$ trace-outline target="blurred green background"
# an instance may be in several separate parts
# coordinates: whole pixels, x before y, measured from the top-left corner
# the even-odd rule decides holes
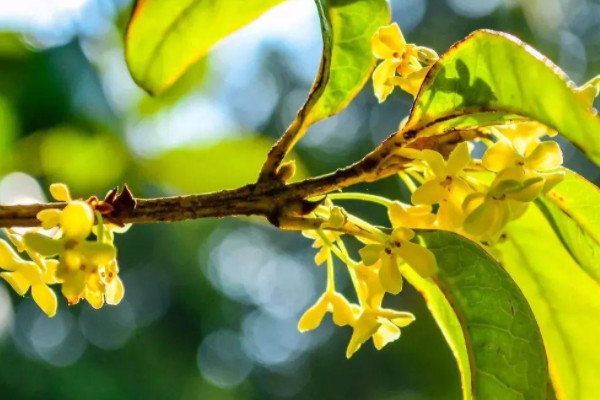
[[[86,304],[69,307],[61,300],[57,317],[48,320],[29,297],[19,298],[0,282],[0,394],[4,399],[364,399],[383,400],[460,399],[459,377],[451,354],[419,295],[409,287],[387,304],[414,312],[418,321],[403,331],[402,338],[378,353],[369,342],[349,362],[344,356],[350,328],[334,328],[329,318],[317,331],[301,335],[295,329],[298,317],[318,296],[325,286],[325,270],[314,266],[310,242],[298,234],[277,231],[258,219],[226,219],[163,225],[136,226],[118,239],[119,258],[127,295],[121,305],[94,311]],[[109,188],[127,181],[136,195],[142,197],[213,191],[253,181],[268,149],[289,123],[304,99],[318,67],[321,43],[316,12],[311,0],[291,0],[267,13],[253,24],[222,42],[210,56],[200,61],[167,93],[152,99],[133,84],[123,60],[123,30],[132,5],[126,0],[24,0],[0,3],[0,159],[0,204],[11,204],[46,200],[48,183],[65,181],[77,196],[104,195]],[[393,14],[409,41],[442,50],[477,28],[491,28],[514,33],[555,60],[578,85],[600,72],[600,0],[393,0]],[[377,105],[369,84],[344,113],[314,126],[296,148],[300,177],[323,173],[354,161],[393,131],[410,108],[411,97],[397,92],[383,105]],[[570,146],[564,143],[566,165],[597,181],[600,171]],[[358,188],[400,199],[407,195],[395,178]],[[349,208],[374,222],[385,223],[385,217],[379,209]],[[349,282],[340,269],[339,281],[347,287]]]

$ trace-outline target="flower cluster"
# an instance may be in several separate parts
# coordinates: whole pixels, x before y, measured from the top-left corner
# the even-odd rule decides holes
[[[17,254],[5,240],[0,240],[0,268],[8,271],[0,273],[1,277],[7,281],[19,295],[25,295],[31,287],[32,298],[47,315],[52,316],[57,312],[57,298],[49,285],[60,284],[62,293],[71,306],[84,298],[95,308],[101,308],[105,303],[115,305],[120,302],[124,294],[124,286],[118,275],[119,270],[116,258],[116,251],[113,232],[121,231],[118,227],[103,223],[101,214],[96,212],[90,203],[80,200],[73,200],[67,187],[62,184],[54,184],[50,186],[51,195],[58,201],[67,203],[63,209],[46,209],[38,213],[37,217],[40,221],[43,229],[32,229],[21,235],[12,231],[8,231],[8,238],[16,246]],[[26,258],[17,253],[23,253]]]
[[[469,137],[488,147],[480,160],[472,158],[473,143],[466,141],[448,144],[437,150],[405,147],[395,150],[406,162],[400,176],[412,193],[410,205],[376,196],[358,193],[331,194],[314,215],[324,221],[321,229],[305,232],[319,250],[315,260],[318,265],[327,261],[328,282],[326,291],[301,318],[298,327],[301,332],[317,328],[328,311],[332,314],[334,324],[352,327],[353,331],[347,350],[348,358],[371,337],[377,350],[400,337],[400,329],[415,320],[412,314],[381,307],[385,294],[398,294],[403,288],[403,273],[410,269],[426,280],[436,274],[437,267],[434,255],[415,240],[415,229],[441,229],[455,232],[481,243],[492,252],[491,246],[501,240],[506,225],[523,214],[531,202],[551,189],[564,178],[564,173],[560,168],[563,161],[562,153],[557,143],[543,138],[557,133],[535,121],[520,121],[509,124],[480,128]],[[376,57],[383,60],[373,74],[374,92],[381,103],[397,85],[415,96],[437,56],[433,51],[406,43],[398,26],[394,24],[379,29],[372,39],[372,50]],[[376,202],[387,207],[391,228],[379,228],[348,214],[333,203],[335,199],[350,199]],[[354,286],[357,303],[352,303],[335,290],[333,279],[334,255],[346,265]],[[353,236],[363,244],[358,253],[361,260],[355,261],[349,255],[342,239],[343,233]],[[587,105],[592,97],[598,94],[599,78],[578,89],[581,98]]]
[[[298,329],[303,332],[317,328],[328,311],[332,314],[333,321],[336,325],[352,327],[353,331],[346,354],[350,358],[371,337],[376,348],[380,349],[400,337],[400,328],[407,326],[416,318],[410,313],[381,307],[386,293],[397,294],[402,290],[403,280],[398,264],[406,264],[424,277],[432,275],[436,269],[436,259],[431,252],[413,241],[415,234],[408,226],[417,227],[423,221],[432,221],[431,207],[407,206],[397,202],[390,202],[389,215],[394,228],[389,235],[357,219],[352,221],[353,224],[364,224],[365,229],[371,233],[361,238],[365,245],[360,251],[360,261],[352,260],[339,233],[333,231],[319,230],[305,232],[305,236],[315,240],[314,244],[319,250],[315,259],[317,266],[326,260],[328,273],[326,290],[313,306],[306,311],[299,321]],[[334,254],[347,265],[359,303],[353,305],[340,293],[336,291],[334,280]],[[327,205],[316,211],[316,215],[325,216],[328,227],[341,228],[339,207]]]

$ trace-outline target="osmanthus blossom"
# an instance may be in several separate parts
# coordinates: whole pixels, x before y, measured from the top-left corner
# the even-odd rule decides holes
[[[509,168],[521,168],[526,178],[540,177],[544,179],[543,191],[547,192],[554,186],[562,180],[564,176],[564,172],[556,170],[563,164],[563,155],[558,143],[551,141],[540,141],[536,139],[528,142],[520,152],[512,142],[504,140],[500,140],[487,149],[482,158],[482,164],[487,170],[498,173]]]
[[[396,86],[412,95],[416,96],[429,70],[438,57],[437,53],[431,49],[407,43],[398,25],[395,23],[379,28],[372,38],[371,43],[372,52],[378,59],[383,60],[377,67],[373,73],[373,85],[375,94],[381,104],[386,99]]]
[[[326,313],[330,311],[334,323],[339,326],[344,326],[352,324],[354,320],[354,316],[351,305],[343,295],[332,290],[326,290],[314,305],[309,308],[301,317],[298,324],[298,331],[303,332],[316,329],[321,323]]]
[[[361,346],[365,342],[372,337],[374,346],[379,350],[400,337],[400,329],[410,324],[416,318],[411,313],[382,308],[381,304],[386,292],[380,281],[378,271],[382,261],[378,261],[375,265],[368,266],[363,263],[359,264],[354,267],[357,283],[357,294],[362,306],[352,305],[355,318],[352,324],[353,333],[347,348],[346,356],[350,358]]]
[[[431,205],[438,204],[437,219],[439,227],[446,229],[456,229],[461,226],[464,219],[462,207],[465,198],[473,191],[467,182],[462,176],[466,167],[471,163],[469,143],[462,142],[453,150],[446,161],[440,153],[430,150],[426,150],[411,153],[413,157],[422,159],[428,166],[425,176],[427,180],[413,192],[411,200],[415,205]]]
[[[363,263],[368,266],[372,266],[379,262],[381,263],[379,267],[379,279],[384,290],[392,294],[397,294],[402,290],[403,280],[398,267],[398,262],[405,262],[413,269],[423,277],[428,277],[435,273],[436,267],[436,263],[435,258],[429,250],[418,244],[411,242],[415,235],[414,231],[408,228],[398,226],[392,232],[388,239],[383,243],[376,243],[368,244],[359,251]]]
[[[528,204],[540,195],[544,187],[544,178],[534,176],[529,178],[522,167],[511,167],[502,170],[487,189],[473,193],[466,198],[463,205],[464,210],[467,216],[464,222],[464,230],[471,235],[480,236],[486,239],[495,240],[507,223],[519,217],[526,211]]]
[[[557,131],[553,130],[542,124],[536,121],[520,121],[514,123],[503,125],[493,126],[487,129],[491,133],[498,138],[498,141],[506,141],[511,142],[517,152],[522,154],[525,153],[528,147],[533,142],[537,142],[542,138],[546,136],[553,137],[557,135]]]
[[[124,286],[118,275],[119,270],[117,262],[113,231],[117,232],[122,230],[103,224],[99,212],[95,217],[93,207],[87,202],[80,200],[73,200],[67,187],[62,184],[52,184],[49,190],[56,200],[68,203],[63,209],[45,209],[37,215],[45,232],[35,228],[21,235],[10,231],[8,237],[18,251],[26,253],[31,261],[23,259],[4,241],[0,241],[0,268],[7,270],[1,276],[13,287],[18,294],[23,295],[31,288],[32,295],[37,304],[50,316],[55,315],[57,304],[56,295],[47,285],[61,284],[61,290],[69,304],[74,304],[85,298],[94,308],[101,308],[105,303],[118,305],[124,294]],[[95,240],[88,239],[92,233],[96,236]],[[58,260],[50,258],[57,256]]]
[[[46,260],[43,265],[39,265],[35,262],[22,259],[11,247],[6,241],[0,239],[0,267],[8,272],[0,272],[0,276],[14,289],[17,294],[24,296],[31,289],[31,293],[33,298],[36,303],[49,317],[53,317],[56,313],[57,307],[57,299],[55,293],[47,286],[58,282],[55,274],[58,263],[56,260]]]

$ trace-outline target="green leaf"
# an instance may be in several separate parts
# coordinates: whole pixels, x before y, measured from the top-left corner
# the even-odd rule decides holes
[[[135,6],[127,29],[126,40],[126,61],[133,79],[143,88],[151,93],[160,93],[171,85],[192,65],[208,52],[220,40],[249,23],[269,9],[284,0],[175,0],[171,1],[157,0],[138,0]]]
[[[600,189],[596,186],[574,172],[565,169],[566,178],[543,198],[537,201],[538,205],[545,215],[560,240],[571,255],[578,263],[594,280],[600,284]]]
[[[318,74],[314,82],[306,102],[297,115],[305,127],[318,121],[329,117],[344,109],[362,88],[368,80],[375,64],[375,59],[371,51],[370,44],[371,38],[380,26],[388,24],[390,20],[390,9],[386,0],[315,0],[320,17],[323,43],[323,51]]]
[[[144,96],[140,98],[138,110],[141,115],[151,115],[156,113],[163,109],[168,108],[174,105],[183,98],[187,96],[202,84],[207,74],[208,57],[204,57],[186,70],[186,71],[174,84],[155,96]]]
[[[527,399],[548,399],[548,379],[547,362],[539,330],[530,307],[519,289],[501,266],[478,245],[453,233],[421,231],[418,236],[437,258],[438,274],[432,279],[422,279],[414,272],[403,266],[403,274],[421,292],[455,355],[461,372],[464,399],[490,400]]]
[[[151,159],[143,160],[140,164],[140,171],[151,181],[178,192],[191,193],[198,193],[214,191],[238,187],[255,181],[257,173],[264,160],[265,155],[271,147],[271,142],[268,138],[260,136],[248,136],[216,142],[203,145],[187,146],[170,150]],[[296,161],[297,165],[295,179],[301,179],[307,175],[303,167]]]
[[[538,121],[556,130],[582,150],[596,163],[600,165],[600,119],[593,111],[577,94],[563,71],[538,52],[511,35],[485,30],[474,33],[450,48],[431,69],[415,101],[405,129],[417,131],[441,123],[443,129],[449,120],[462,117],[466,114],[484,115],[488,113],[500,113],[500,123],[510,115]],[[429,128],[429,134],[435,133]]]
[[[598,336],[600,332],[600,287],[577,263],[564,247],[541,211],[535,207],[529,207],[528,211],[520,218],[508,225],[507,232],[508,240],[497,247],[502,251],[502,262],[506,270],[520,287],[531,306],[540,328],[548,356],[550,374],[558,400],[595,400],[600,392],[600,381],[598,377],[598,367],[600,363],[600,346],[598,346]]]

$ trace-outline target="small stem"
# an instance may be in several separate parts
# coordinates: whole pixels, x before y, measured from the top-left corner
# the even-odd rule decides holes
[[[326,287],[327,292],[331,293],[335,292],[334,268],[334,265],[333,258],[330,251],[327,258],[327,289]]]
[[[365,201],[374,203],[379,204],[385,207],[390,207],[394,203],[393,201],[380,196],[369,194],[354,192],[347,192],[343,193],[331,193],[327,195],[327,198],[333,200],[354,200]]]
[[[411,192],[412,193],[414,193],[415,192],[417,188],[415,184],[410,177],[402,171],[400,171],[398,175],[406,185]]]

